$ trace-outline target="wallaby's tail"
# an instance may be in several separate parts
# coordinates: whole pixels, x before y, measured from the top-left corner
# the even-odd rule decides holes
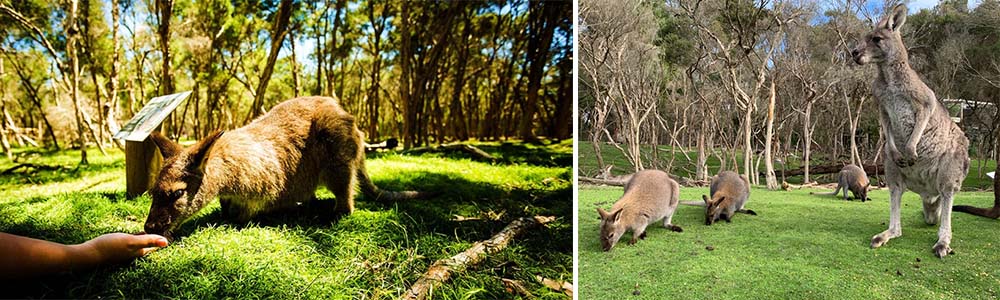
[[[971,206],[963,205],[953,205],[953,211],[962,212],[970,214],[989,218],[996,219],[1000,218],[1000,206],[995,205],[994,207],[990,208],[980,208]]]
[[[810,192],[810,195],[814,195],[831,196],[835,196],[838,194],[839,194],[841,187],[839,186],[832,192]]]
[[[363,162],[357,172],[357,177],[362,193],[366,199],[370,199],[381,202],[390,202],[406,200],[424,199],[438,195],[440,193],[434,192],[404,191],[391,191],[383,190],[374,185],[368,175]]]

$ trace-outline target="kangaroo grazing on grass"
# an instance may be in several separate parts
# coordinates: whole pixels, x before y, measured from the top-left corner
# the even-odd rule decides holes
[[[371,182],[365,169],[362,135],[356,126],[354,118],[343,109],[333,97],[302,97],[289,100],[273,107],[271,111],[243,127],[227,132],[216,131],[192,146],[185,149],[156,132],[151,136],[165,160],[154,185],[149,192],[152,197],[150,212],[145,224],[146,232],[169,236],[175,228],[218,196],[222,207],[222,213],[243,222],[262,212],[291,208],[315,199],[315,190],[322,183],[336,196],[335,213],[350,214],[354,209],[354,194],[358,184],[367,199],[391,201],[424,197],[428,194],[409,191],[403,192],[382,191]]]
[[[646,235],[645,229],[649,225],[662,219],[664,227],[677,232],[682,232],[682,228],[671,223],[672,216],[678,206],[680,185],[663,171],[655,170],[645,170],[634,174],[625,186],[624,194],[613,206],[610,213],[601,208],[597,208],[601,220],[600,240],[603,251],[610,251],[627,230],[632,230],[633,236],[628,245],[635,244],[638,239],[644,239]]]
[[[907,10],[904,5],[896,5],[877,25],[852,52],[853,60],[859,64],[875,63],[878,67],[878,75],[873,85],[874,96],[878,100],[880,114],[879,123],[886,140],[883,150],[886,180],[890,189],[890,221],[888,229],[872,238],[871,247],[876,248],[901,235],[900,214],[901,195],[908,188],[922,197],[924,221],[932,225],[940,222],[937,242],[932,249],[935,255],[942,258],[952,252],[950,247],[951,235],[951,217],[953,197],[960,189],[969,168],[968,141],[963,132],[950,118],[945,108],[938,102],[934,93],[924,84],[908,62],[907,51],[901,39],[900,29],[905,22]]]
[[[853,164],[849,164],[842,169],[838,175],[838,184],[832,193],[811,193],[809,194],[826,195],[831,195],[836,196],[843,189],[843,200],[849,200],[848,190],[852,193],[856,199],[860,199],[862,202],[872,200],[867,197],[867,193],[869,184],[869,180],[865,171],[861,168]]]
[[[729,223],[736,212],[752,215],[757,215],[754,211],[745,209],[744,206],[748,200],[749,194],[749,183],[747,178],[731,171],[724,171],[713,178],[710,185],[710,197],[703,194],[703,198],[706,208],[706,225],[711,225],[715,222],[721,219]]]

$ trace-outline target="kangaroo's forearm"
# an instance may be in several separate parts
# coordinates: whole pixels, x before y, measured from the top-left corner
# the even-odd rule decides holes
[[[922,136],[936,107],[932,101],[928,101],[928,99],[924,99],[923,101],[917,101],[914,106],[915,116],[915,124],[909,140],[907,144],[908,149],[914,149],[919,142]]]
[[[890,126],[889,121],[889,117],[884,109],[885,108],[879,108],[880,114],[878,119],[884,135],[886,140],[886,145],[893,153],[898,152],[896,147],[895,142]]]

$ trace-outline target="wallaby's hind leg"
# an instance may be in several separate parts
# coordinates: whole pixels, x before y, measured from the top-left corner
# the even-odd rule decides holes
[[[940,214],[939,237],[938,242],[934,245],[932,249],[935,255],[940,258],[952,253],[952,249],[950,248],[951,232],[951,209],[953,201],[954,191],[942,191],[939,201],[938,210]]]
[[[901,223],[900,216],[901,196],[905,190],[905,186],[901,181],[901,179],[894,180],[890,179],[890,220],[888,229],[874,236],[871,242],[871,248],[877,248],[883,245],[891,239],[901,235]],[[887,175],[890,177],[897,177],[901,176],[897,174]]]
[[[683,232],[683,230],[680,226],[674,225],[672,223],[672,218],[673,212],[670,212],[663,220],[663,227],[664,227],[671,230],[675,232]]]
[[[356,181],[355,175],[356,171],[354,168],[346,166],[339,166],[327,171],[326,182],[327,188],[335,195],[337,204],[334,212],[339,215],[346,215],[352,213],[354,209],[354,201]]]
[[[937,224],[940,218],[941,214],[942,207],[941,202],[938,195],[928,196],[922,196],[923,210],[923,214],[926,224],[931,225]]]
[[[843,197],[845,201],[849,201],[850,200],[849,195],[849,188],[848,190],[849,185],[847,181],[846,175],[842,175],[839,179],[839,183],[838,184],[840,189],[842,189],[843,195]]]

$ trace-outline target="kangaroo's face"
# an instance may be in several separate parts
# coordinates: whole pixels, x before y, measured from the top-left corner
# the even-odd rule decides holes
[[[853,60],[858,64],[862,65],[870,63],[880,63],[888,61],[897,61],[906,59],[906,51],[899,31],[906,19],[906,10],[905,6],[900,5],[895,7],[892,11],[887,13],[876,26],[873,31],[867,34],[851,53]]]
[[[622,209],[610,213],[605,211],[601,208],[597,208],[599,214],[601,219],[600,230],[600,236],[601,246],[603,251],[610,251],[620,239],[625,232],[626,226],[620,222]]]
[[[196,196],[203,182],[203,176],[202,163],[208,151],[222,132],[216,132],[188,149],[182,149],[181,146],[156,133],[151,136],[163,155],[164,161],[156,182],[149,192],[152,198],[152,202],[145,226],[146,233],[159,234],[172,239],[171,232],[184,221],[209,203],[210,199],[206,199]]]
[[[716,200],[709,199],[706,195],[703,195],[703,199],[706,205],[705,222],[706,225],[711,225],[720,218],[723,211],[722,203],[725,198],[720,198]]]

